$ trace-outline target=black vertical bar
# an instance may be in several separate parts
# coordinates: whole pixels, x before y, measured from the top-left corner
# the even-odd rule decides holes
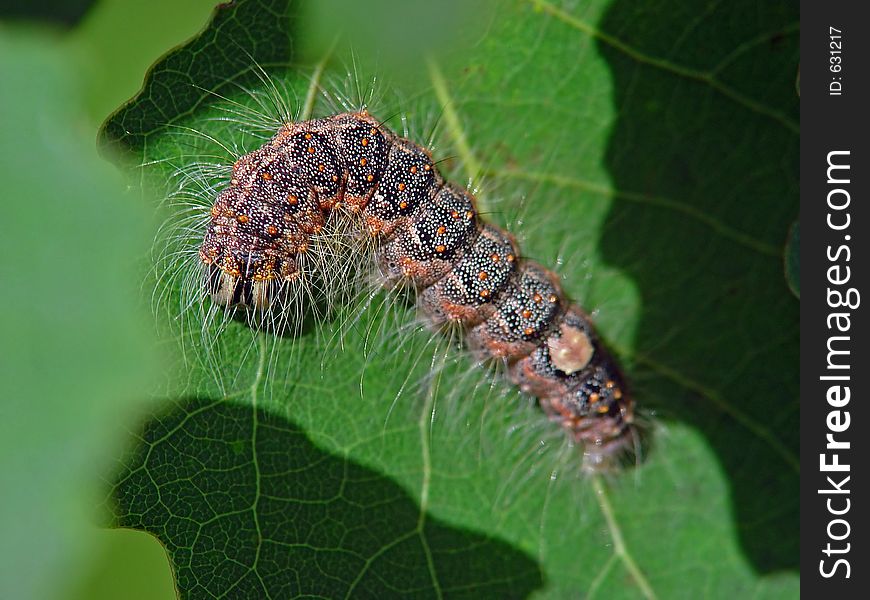
[[[846,0],[805,2],[801,2],[801,224],[800,228],[801,378],[801,589],[807,598],[864,598],[870,591],[870,536],[867,531],[867,490],[870,485],[868,462],[870,427],[868,416],[870,365],[866,351],[869,334],[861,292],[870,292],[865,284],[870,263],[867,240],[870,236],[868,150],[870,99],[867,82],[870,65],[870,26],[865,3]]]

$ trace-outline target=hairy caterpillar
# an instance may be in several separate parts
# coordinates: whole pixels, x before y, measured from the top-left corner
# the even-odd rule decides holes
[[[589,469],[607,465],[634,441],[634,405],[621,372],[594,329],[589,316],[565,298],[555,274],[521,255],[511,234],[481,220],[473,197],[466,189],[444,181],[427,150],[393,133],[364,109],[317,119],[283,123],[268,143],[236,160],[229,184],[217,194],[198,254],[206,273],[205,284],[214,303],[232,312],[240,311],[250,323],[281,329],[313,308],[303,304],[311,295],[313,262],[330,259],[322,250],[339,230],[349,233],[349,239],[362,239],[377,264],[382,286],[415,289],[419,311],[432,329],[460,331],[478,361],[504,361],[510,381],[537,398],[543,410],[585,448]],[[335,252],[354,252],[357,247],[351,244]],[[318,244],[319,252],[310,252],[311,244]]]

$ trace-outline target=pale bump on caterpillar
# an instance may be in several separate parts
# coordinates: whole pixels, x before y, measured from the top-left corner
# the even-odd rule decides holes
[[[506,483],[533,473],[543,453],[557,456],[556,465],[574,465],[593,472],[609,471],[631,454],[640,461],[636,420],[629,425],[630,443],[621,443],[617,452],[583,448],[587,460],[578,461],[576,445],[534,408],[530,397],[519,403],[517,391],[504,383],[505,363],[496,360],[479,369],[479,357],[463,346],[460,327],[449,327],[446,336],[426,336],[428,321],[414,311],[414,290],[384,289],[382,274],[377,265],[377,246],[370,235],[360,235],[365,229],[360,213],[339,208],[310,241],[299,262],[299,276],[281,283],[271,294],[280,300],[280,310],[246,310],[238,307],[227,310],[214,301],[215,287],[206,285],[209,275],[198,253],[216,197],[232,180],[232,167],[241,157],[267,142],[280,127],[315,116],[360,111],[393,116],[388,125],[401,137],[413,139],[436,156],[440,110],[415,110],[416,120],[409,119],[406,112],[390,109],[373,84],[361,85],[359,77],[351,73],[337,85],[320,86],[315,75],[305,98],[282,87],[259,66],[254,66],[260,86],[236,88],[235,93],[205,91],[213,98],[219,124],[246,132],[245,144],[237,145],[221,139],[215,132],[177,126],[173,135],[192,149],[188,156],[178,155],[181,165],[174,170],[174,188],[166,201],[173,208],[156,243],[156,273],[161,283],[156,287],[155,306],[178,302],[177,316],[182,338],[199,331],[188,346],[193,359],[210,371],[223,393],[232,389],[250,352],[267,341],[266,378],[286,384],[296,364],[292,360],[281,366],[278,347],[281,338],[293,337],[295,344],[311,332],[325,348],[320,368],[327,373],[333,360],[340,360],[345,335],[363,335],[368,351],[400,353],[409,346],[407,376],[396,378],[396,393],[385,416],[384,427],[401,398],[427,396],[451,414],[447,426],[468,428],[469,398],[497,408],[487,412],[502,421],[515,440],[512,446],[516,467]],[[222,333],[237,320],[245,323],[252,339],[246,351],[238,357],[238,349],[222,348]],[[515,212],[511,220],[522,225],[547,220],[529,212],[526,202],[511,202]],[[434,405],[429,408],[433,422],[440,410]],[[227,365],[239,365],[239,371],[227,372]],[[423,345],[412,341],[414,337],[427,339]],[[422,377],[410,374],[424,366]]]

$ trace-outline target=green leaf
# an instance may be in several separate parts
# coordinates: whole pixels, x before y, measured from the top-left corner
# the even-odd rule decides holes
[[[191,597],[279,597],[352,595],[376,598],[382,590],[413,593],[436,588],[452,597],[523,597],[540,585],[541,575],[534,559],[496,539],[450,526],[426,514],[402,487],[380,474],[349,460],[322,451],[290,420],[245,406],[218,401],[190,400],[148,424],[141,444],[117,486],[124,525],[156,532],[175,559],[178,587]]]
[[[57,37],[34,27],[17,29],[1,25],[0,30],[0,151],[6,225],[0,239],[0,278],[4,299],[0,319],[0,487],[4,499],[0,518],[0,598],[31,599],[58,598],[76,582],[99,546],[94,509],[100,496],[100,477],[123,446],[124,430],[117,424],[135,422],[142,416],[145,387],[156,372],[150,324],[139,296],[141,267],[136,265],[148,244],[148,211],[125,195],[119,173],[97,156],[92,131],[87,132],[76,65]]]
[[[79,79],[88,82],[83,87],[82,94],[88,115],[94,119],[94,130],[104,120],[107,113],[115,109],[119,103],[131,97],[141,87],[145,70],[170,47],[190,38],[206,25],[214,5],[214,0],[188,0],[184,2],[169,0],[154,0],[139,3],[126,0],[99,0],[87,13],[83,22],[63,40],[69,51],[82,56],[77,71]]]
[[[79,584],[68,589],[64,600],[114,600],[118,598],[129,600],[170,600],[177,597],[174,580],[163,545],[151,534],[131,529],[111,528],[97,529],[99,534],[97,540],[101,547],[99,552],[89,568],[79,573]]]
[[[215,342],[195,310],[166,339],[181,340],[189,358],[167,384],[168,397],[185,398],[146,425],[114,488],[118,524],[155,532],[167,546],[184,597],[204,597],[210,594],[372,596],[376,587],[415,596],[572,597],[792,597],[797,593],[798,473],[797,305],[782,282],[781,243],[797,207],[798,107],[792,90],[798,53],[797,7],[788,5],[605,1],[577,4],[509,1],[475,9],[412,2],[396,16],[373,3],[369,20],[354,7],[253,0],[222,6],[204,34],[155,65],[141,94],[106,122],[104,140],[127,147],[143,164],[149,181],[173,190],[172,174],[222,150],[190,132],[196,130],[247,151],[261,143],[228,120],[220,107],[257,104],[242,88],[270,96],[250,61],[260,63],[297,111],[318,83],[332,88],[348,63],[358,75],[350,90],[387,77],[416,139],[423,141],[436,121],[436,157],[452,157],[440,166],[455,181],[476,180],[487,215],[517,232],[526,254],[561,271],[567,291],[591,312],[625,363],[650,433],[643,463],[605,481],[578,473],[579,456],[527,401],[436,338],[414,327],[413,312],[400,302],[359,312],[352,306],[298,338],[258,337],[240,323],[230,323]],[[316,53],[311,31],[322,32],[324,13],[335,31],[346,29],[378,45],[379,62],[357,41],[352,62],[342,41],[329,61]],[[176,315],[181,277],[169,278],[167,313]],[[385,119],[393,114],[390,100],[369,107]],[[447,22],[458,30],[448,39],[438,28]],[[168,210],[170,222],[182,219],[182,207]],[[315,114],[331,110],[319,101]]]

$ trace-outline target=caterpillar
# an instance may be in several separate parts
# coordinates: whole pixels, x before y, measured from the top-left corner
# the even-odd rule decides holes
[[[535,399],[549,418],[561,425],[586,454],[585,469],[605,469],[636,440],[634,402],[618,364],[597,333],[588,314],[567,299],[554,272],[521,255],[514,236],[481,218],[474,196],[465,188],[445,181],[427,149],[392,132],[364,108],[321,118],[284,123],[267,143],[239,158],[233,166],[229,184],[217,192],[198,252],[207,293],[214,304],[229,312],[241,311],[249,322],[261,323],[301,319],[306,308],[297,304],[313,260],[323,259],[322,253],[311,253],[311,246],[337,227],[345,227],[369,243],[382,287],[416,291],[418,311],[432,331],[460,332],[473,356],[482,363],[503,362],[508,380]]]

